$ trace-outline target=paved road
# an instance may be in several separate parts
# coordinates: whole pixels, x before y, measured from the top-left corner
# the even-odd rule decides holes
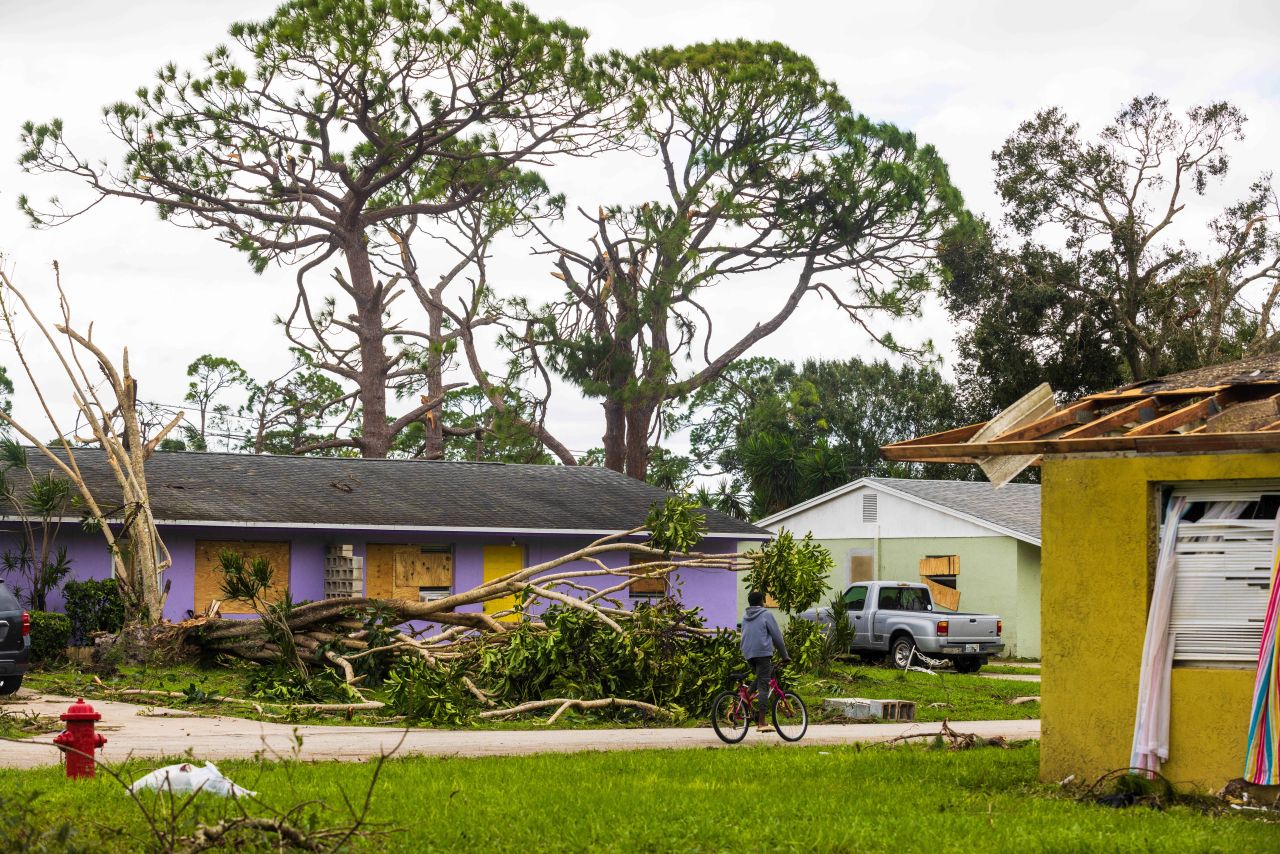
[[[99,729],[109,738],[100,758],[114,762],[133,757],[179,756],[189,749],[197,760],[218,760],[262,755],[317,760],[363,761],[395,748],[403,736],[399,754],[469,757],[597,750],[724,747],[710,728],[676,728],[512,731],[411,729],[407,732],[389,727],[295,726],[226,717],[146,717],[147,707],[123,703],[93,700],[94,707],[104,715]],[[801,745],[825,745],[882,742],[907,734],[938,732],[939,724],[850,724],[811,725]],[[59,755],[48,734],[26,743],[0,742],[0,767],[31,767],[58,763]],[[1039,738],[1039,720],[966,722],[953,724],[955,731],[1018,740]],[[46,715],[60,714],[70,702],[68,698],[44,696],[6,703],[3,708],[11,712],[34,711]],[[744,743],[784,744],[775,735],[751,733]]]

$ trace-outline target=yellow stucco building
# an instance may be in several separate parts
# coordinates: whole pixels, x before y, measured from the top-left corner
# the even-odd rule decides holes
[[[1154,572],[1161,489],[1170,484],[1280,478],[1280,453],[1108,458],[1046,459],[1042,466],[1043,533],[1042,570],[1042,779],[1055,782],[1072,774],[1087,781],[1129,764],[1142,652]],[[1180,666],[1172,668],[1169,760],[1160,771],[1172,781],[1185,786],[1216,790],[1241,775],[1255,672],[1252,667]]]
[[[1280,498],[1280,356],[1268,357],[1182,374],[1053,407],[885,447],[889,459],[977,462],[1013,457],[1040,463],[1042,487],[1042,780],[1059,781],[1071,775],[1084,782],[1130,765],[1144,644],[1155,578],[1161,526],[1169,523],[1169,498],[1179,493],[1200,501],[1188,522],[1174,519],[1179,546],[1200,551],[1172,562],[1176,587],[1168,638],[1171,649],[1168,758],[1160,772],[1182,788],[1213,791],[1242,776],[1261,628],[1275,554],[1272,537]],[[1232,511],[1248,518],[1219,524],[1205,509],[1217,492],[1222,499],[1240,498]],[[1252,552],[1241,552],[1234,530],[1242,530]],[[1205,548],[1205,541],[1230,542],[1229,546]],[[1195,536],[1206,530],[1226,536]]]

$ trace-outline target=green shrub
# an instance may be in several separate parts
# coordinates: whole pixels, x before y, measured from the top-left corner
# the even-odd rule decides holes
[[[654,605],[640,605],[619,634],[593,616],[575,608],[550,607],[540,615],[543,624],[520,623],[503,635],[503,643],[475,644],[461,648],[457,659],[435,665],[419,659],[400,660],[384,681],[393,710],[415,721],[438,725],[458,725],[486,708],[462,684],[462,674],[469,674],[476,685],[502,707],[551,698],[592,699],[614,697],[638,700],[665,708],[679,718],[705,716],[716,693],[730,685],[730,675],[743,666],[736,633],[723,631],[706,634],[700,614],[668,599]],[[592,717],[631,721],[644,714],[633,709],[618,707],[593,711]]]
[[[31,659],[36,662],[53,662],[64,658],[71,634],[71,623],[66,615],[50,612],[36,611],[31,613]]]
[[[463,688],[459,679],[447,667],[433,666],[422,659],[402,659],[391,670],[386,679],[389,703],[395,712],[413,721],[435,725],[459,725],[465,722],[475,710],[476,702]]]
[[[815,622],[797,618],[792,618],[784,631],[784,640],[795,670],[802,672],[809,672],[825,664],[827,642],[822,626]]]
[[[841,593],[837,592],[830,600],[827,607],[828,614],[832,622],[827,629],[827,648],[826,652],[827,664],[834,662],[839,656],[849,655],[856,635],[854,627],[848,618],[849,614],[849,608]]]
[[[90,580],[68,581],[63,588],[65,612],[71,623],[71,644],[77,646],[90,645],[93,632],[118,633],[124,626],[124,609],[116,579]]]
[[[751,554],[751,568],[744,579],[747,589],[773,596],[779,608],[792,615],[805,611],[819,601],[829,588],[828,581],[834,562],[828,550],[815,541],[810,533],[798,541],[792,533],[784,529],[770,542]]]

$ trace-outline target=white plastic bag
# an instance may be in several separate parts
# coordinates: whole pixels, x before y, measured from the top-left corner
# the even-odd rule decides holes
[[[216,766],[207,761],[202,769],[189,763],[167,766],[148,773],[134,782],[130,787],[130,791],[135,793],[144,789],[152,789],[180,794],[202,791],[225,797],[255,796],[256,793],[237,786],[222,774]]]

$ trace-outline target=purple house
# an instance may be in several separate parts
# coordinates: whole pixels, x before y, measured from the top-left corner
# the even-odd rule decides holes
[[[669,496],[667,492],[601,467],[159,452],[146,463],[153,511],[173,563],[163,576],[169,587],[164,617],[174,621],[205,612],[219,594],[218,556],[226,550],[268,558],[276,572],[275,595],[283,595],[285,580],[295,602],[341,595],[428,599],[471,588],[485,580],[577,550],[598,537],[642,525],[650,505]],[[633,604],[668,594],[702,610],[710,626],[732,627],[736,622],[736,578],[729,572],[686,568],[673,573],[668,581],[642,578],[618,597]],[[111,577],[112,567],[102,535],[81,530],[78,517],[68,517],[58,533],[58,543],[67,547],[74,579]],[[771,538],[770,533],[724,514],[707,510],[708,533],[699,550],[726,554]],[[80,450],[75,457],[97,499],[106,507],[119,492],[100,450]],[[49,465],[34,449],[28,457],[36,475]],[[629,558],[624,553],[605,555],[607,566],[624,566]],[[598,587],[616,585],[616,577],[584,578]],[[222,603],[224,615],[245,611],[241,603]],[[13,536],[17,522],[9,515],[0,522]],[[484,606],[494,612],[508,606],[500,601]],[[56,595],[49,607],[62,607]]]

